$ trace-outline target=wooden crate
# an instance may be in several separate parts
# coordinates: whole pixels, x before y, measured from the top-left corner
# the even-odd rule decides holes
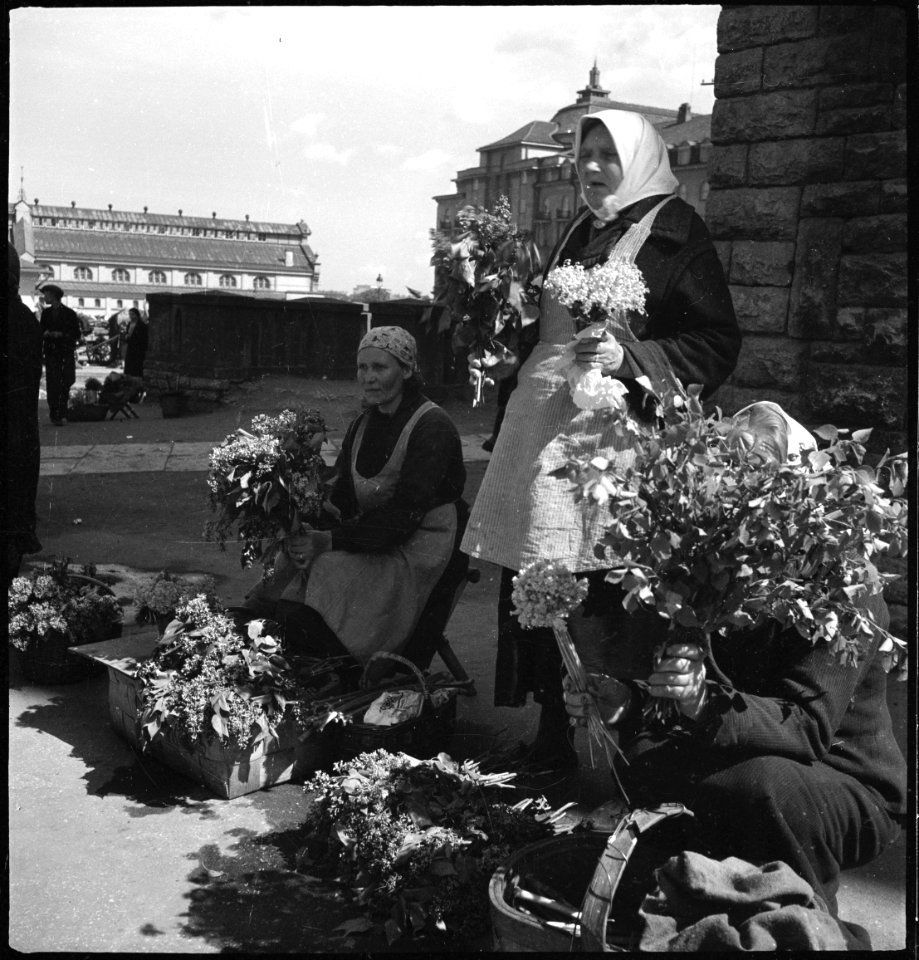
[[[162,734],[146,745],[146,753],[226,799],[232,799],[277,784],[306,778],[331,759],[332,741],[328,733],[302,733],[291,717],[278,724],[278,739],[255,747],[240,748],[213,741],[190,748],[176,737]],[[123,639],[87,645],[72,650],[103,664],[108,670],[108,700],[110,719],[117,733],[135,748],[142,749],[138,699],[135,675],[139,663],[151,655],[158,639],[155,626],[127,631]]]

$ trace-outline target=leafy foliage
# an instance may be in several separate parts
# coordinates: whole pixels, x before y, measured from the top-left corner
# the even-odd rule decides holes
[[[327,471],[319,452],[326,435],[325,422],[317,411],[298,408],[284,411],[276,417],[260,415],[251,420],[252,433],[240,428],[211,451],[208,481],[210,507],[219,516],[205,525],[205,538],[218,542],[222,550],[235,531],[237,539],[242,542],[241,565],[245,568],[260,560],[268,566],[276,553],[283,535],[299,530],[303,522],[321,522],[324,496],[323,484]]]
[[[8,589],[8,636],[10,644],[20,650],[26,650],[41,637],[54,633],[67,635],[72,646],[110,637],[113,626],[121,622],[122,614],[116,599],[109,592],[101,592],[98,584],[78,579],[71,579],[69,559],[53,561],[29,576],[14,578]],[[77,572],[91,578],[96,570],[90,566],[82,566]]]
[[[289,715],[304,729],[321,728],[338,716],[326,698],[335,690],[335,680],[318,660],[308,677],[300,680],[284,656],[281,642],[269,633],[266,621],[251,621],[244,636],[238,631],[231,617],[201,594],[178,605],[175,619],[169,624],[149,660],[139,666],[136,676],[143,707],[141,721],[145,742],[153,739],[166,727],[191,743],[214,736],[244,747],[277,738],[277,724]]]
[[[455,239],[437,231],[431,231],[434,254],[430,263],[435,267],[434,301],[445,307],[439,325],[440,332],[449,330],[454,352],[467,354],[475,374],[477,400],[481,399],[481,389],[485,379],[495,380],[510,374],[516,366],[519,335],[523,327],[536,319],[538,292],[534,285],[540,269],[539,252],[529,234],[519,231],[512,221],[508,199],[502,195],[490,211],[466,209],[457,217],[462,233]]]
[[[828,425],[816,432],[829,446],[803,454],[801,463],[779,463],[758,454],[744,438],[741,424],[716,412],[706,417],[694,387],[686,398],[676,396],[665,411],[665,428],[655,436],[621,427],[631,440],[635,455],[634,465],[618,471],[598,457],[591,463],[572,461],[567,469],[582,499],[608,507],[611,518],[601,545],[614,568],[608,578],[624,585],[626,609],[652,608],[670,621],[671,630],[696,634],[710,655],[710,637],[774,621],[814,643],[827,642],[842,663],[856,663],[873,637],[880,634],[889,665],[904,660],[906,644],[875,623],[865,601],[894,576],[879,573],[874,562],[878,554],[905,555],[907,547],[906,458],[884,456],[875,468],[863,464],[869,429],[852,434]]]
[[[215,583],[212,577],[205,578],[204,583],[199,585],[189,580],[177,576],[164,569],[156,575],[152,582],[138,586],[135,592],[135,618],[138,623],[154,622],[159,617],[174,615],[176,608],[202,592],[209,602],[216,602]]]
[[[304,787],[313,802],[306,822],[308,844],[299,857],[301,867],[332,872],[368,911],[370,920],[383,926],[390,944],[403,936],[438,933],[473,938],[489,929],[487,883],[498,865],[518,847],[553,834],[555,814],[542,797],[508,805],[485,795],[496,787],[506,787],[514,774],[482,774],[473,761],[457,763],[444,753],[428,761],[378,750],[335,764],[331,774],[319,772]]]

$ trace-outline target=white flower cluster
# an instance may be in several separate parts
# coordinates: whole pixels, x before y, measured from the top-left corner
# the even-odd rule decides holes
[[[588,589],[586,580],[578,580],[563,563],[549,560],[539,560],[525,567],[513,580],[512,600],[514,604],[513,614],[517,616],[522,627],[529,629],[544,626],[553,626],[557,620],[562,620],[585,599]]]
[[[633,263],[616,260],[611,260],[587,269],[582,264],[572,264],[570,260],[550,271],[545,282],[545,288],[554,293],[561,304],[582,315],[583,319],[590,319],[591,312],[595,310],[609,317],[628,311],[633,311],[643,314],[648,290],[641,272]]]

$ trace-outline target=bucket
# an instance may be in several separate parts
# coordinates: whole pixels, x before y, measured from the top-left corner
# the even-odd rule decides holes
[[[172,418],[181,416],[187,410],[187,399],[185,393],[173,391],[160,394],[160,399],[163,418]]]

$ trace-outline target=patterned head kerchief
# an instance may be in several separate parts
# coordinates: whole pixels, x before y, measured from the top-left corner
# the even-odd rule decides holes
[[[417,345],[414,337],[403,328],[395,326],[381,326],[370,330],[360,341],[358,351],[370,347],[386,351],[407,367],[414,373],[418,371],[417,352]]]

